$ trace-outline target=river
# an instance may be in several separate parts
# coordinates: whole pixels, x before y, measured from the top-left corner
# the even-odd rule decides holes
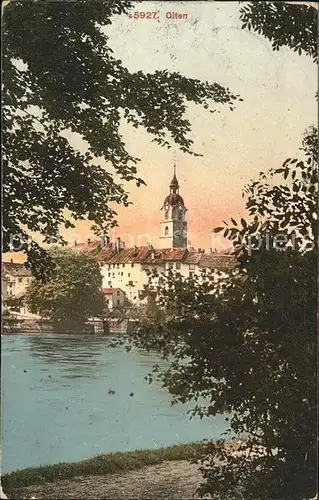
[[[156,382],[149,384],[144,378],[150,371],[154,363],[164,364],[157,355],[136,349],[127,354],[125,347],[110,347],[110,337],[72,336],[57,335],[35,336],[10,335],[2,337],[2,473],[27,467],[88,458],[101,453],[151,448],[200,440],[204,438],[218,438],[227,426],[222,416],[201,420],[197,418],[190,420],[187,411],[192,406],[180,404],[171,406],[169,393]]]

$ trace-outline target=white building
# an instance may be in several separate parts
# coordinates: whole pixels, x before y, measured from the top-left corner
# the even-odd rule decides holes
[[[76,250],[94,254],[100,263],[103,280],[103,288],[120,289],[124,292],[127,299],[133,304],[143,303],[144,291],[149,279],[148,271],[157,270],[158,274],[165,273],[171,270],[186,278],[195,275],[199,276],[206,271],[213,270],[221,271],[232,269],[236,266],[236,259],[234,255],[213,253],[210,249],[207,253],[202,249],[187,248],[187,235],[186,208],[183,199],[179,193],[179,186],[174,167],[174,175],[170,185],[170,191],[163,203],[164,217],[160,224],[160,241],[164,243],[162,249],[154,249],[151,245],[139,247],[127,248],[119,237],[116,242],[110,242],[108,237],[104,237],[100,240],[77,245]]]
[[[123,307],[125,304],[125,295],[123,291],[121,289],[117,288],[101,288],[101,293],[103,294],[104,298],[109,310],[113,310],[115,308]]]
[[[10,262],[3,262],[2,267],[3,271],[2,275],[3,287],[2,295],[4,301],[7,297],[14,296],[19,296],[24,293],[32,278],[31,270],[26,268],[23,263],[14,263],[12,259]]]
[[[14,263],[12,259],[10,262],[3,262],[2,265],[2,312],[9,310],[11,311],[12,304],[8,305],[8,298],[21,299],[21,305],[17,306],[21,314],[27,314],[27,309],[24,303],[24,298],[26,289],[32,278],[30,269],[27,269],[23,263]]]

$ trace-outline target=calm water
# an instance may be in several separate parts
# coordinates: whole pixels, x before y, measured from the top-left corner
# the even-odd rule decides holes
[[[7,472],[25,467],[56,463],[60,461],[74,461],[88,458],[100,453],[159,447],[167,445],[190,442],[204,438],[218,438],[226,427],[223,417],[202,420],[189,418],[186,412],[191,407],[186,405],[170,405],[170,395],[155,382],[149,385],[143,378],[149,372],[154,362],[161,362],[156,355],[137,350],[127,353],[124,347],[113,348],[109,346],[110,339],[105,337],[52,335],[48,336],[2,336],[2,471]],[[116,394],[108,394],[111,389]]]

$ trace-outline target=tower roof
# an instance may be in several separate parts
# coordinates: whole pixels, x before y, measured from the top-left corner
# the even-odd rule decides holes
[[[178,204],[179,203],[184,206],[184,201],[182,197],[180,196],[179,191],[179,183],[176,174],[176,165],[174,162],[174,172],[173,177],[170,184],[170,194],[165,198],[163,207],[167,204],[174,206]]]
[[[179,184],[175,173],[174,171],[174,175],[170,184],[170,188],[173,189],[175,188],[176,190],[179,189]]]
[[[169,204],[172,206],[174,206],[178,204],[179,203],[184,206],[184,201],[182,197],[177,193],[171,193],[165,198],[164,202],[164,205]]]
[[[174,190],[174,192],[179,189],[179,185],[178,180],[176,176],[176,163],[174,163],[174,172],[172,180],[170,184],[171,191],[172,190]]]

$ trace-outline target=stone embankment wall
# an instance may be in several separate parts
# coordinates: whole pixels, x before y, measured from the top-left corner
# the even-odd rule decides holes
[[[47,333],[75,333],[98,334],[122,334],[129,333],[134,329],[135,322],[125,319],[112,319],[107,321],[95,320],[89,321],[80,331],[72,325],[65,325],[62,329],[61,327],[57,330],[56,326],[52,321],[27,318],[20,318],[4,317],[2,323],[1,334],[22,334],[27,335]]]

